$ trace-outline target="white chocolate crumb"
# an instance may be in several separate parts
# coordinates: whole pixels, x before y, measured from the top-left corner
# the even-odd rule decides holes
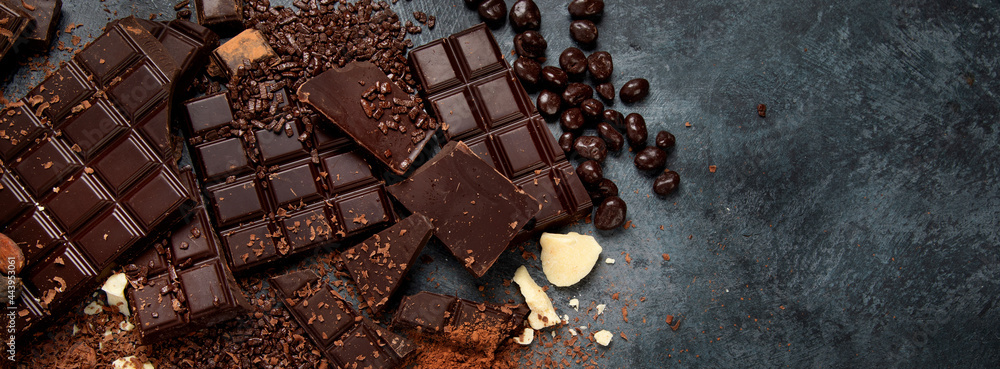
[[[615,259],[611,258],[607,258],[605,261],[606,264],[613,264],[615,263]]]
[[[84,313],[88,315],[95,315],[99,313],[103,310],[101,304],[96,301],[92,301],[91,303],[87,305],[84,309]]]
[[[525,266],[522,266],[517,269],[512,281],[518,284],[527,304],[531,312],[528,317],[529,324],[534,329],[539,330],[543,328],[557,325],[560,321],[548,296],[541,287],[537,285],[528,273]]]
[[[608,346],[613,338],[613,334],[606,330],[602,330],[594,333],[594,338],[596,342],[602,346]]]
[[[569,301],[569,306],[574,308],[577,311],[579,311],[579,300],[575,298]]]
[[[119,323],[119,328],[123,331],[127,332],[130,331],[135,328],[134,324],[127,320],[123,320],[123,321]]]
[[[598,261],[602,248],[592,236],[571,232],[567,234],[546,233],[541,234],[540,242],[542,270],[549,282],[558,287],[566,287],[576,284],[590,273]]]
[[[520,336],[514,337],[514,341],[519,344],[527,346],[533,342],[534,336],[534,329],[526,327]]]
[[[76,324],[75,323],[72,327],[72,335],[75,336],[80,330]]]
[[[577,334],[576,330],[571,328],[570,327],[569,332],[572,336],[576,336]]]
[[[124,291],[128,283],[127,276],[123,273],[116,273],[109,277],[101,289],[107,294],[108,306],[117,307],[121,313],[127,316],[130,316],[130,312]]]
[[[129,356],[122,358],[116,359],[112,364],[112,369],[155,369],[155,367],[152,363],[148,362],[142,363],[137,357],[133,356]]]
[[[601,315],[604,311],[606,308],[606,304],[599,304],[596,306],[597,310],[597,315]]]

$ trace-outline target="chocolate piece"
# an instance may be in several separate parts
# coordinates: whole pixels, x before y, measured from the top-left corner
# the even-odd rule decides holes
[[[588,69],[588,59],[584,52],[578,48],[574,47],[569,47],[562,52],[558,58],[559,66],[567,73],[576,77],[581,77]]]
[[[630,104],[638,102],[648,96],[650,87],[649,81],[641,77],[627,81],[620,89],[619,94],[621,101],[627,104]]]
[[[238,68],[246,62],[255,62],[268,60],[277,56],[261,33],[257,30],[252,28],[243,31],[217,48],[212,55],[215,66],[209,68],[209,73],[218,76],[224,76],[231,78],[236,75]]]
[[[0,138],[0,156],[13,164],[11,170],[0,169],[3,185],[0,197],[11,201],[11,209],[0,213],[9,220],[4,231],[22,243],[27,260],[22,307],[32,317],[24,322],[36,325],[71,306],[91,291],[97,281],[97,275],[119,258],[135,252],[134,246],[146,243],[190,211],[197,197],[184,173],[178,173],[166,136],[168,130],[170,97],[179,69],[168,47],[146,29],[148,21],[127,18],[107,24],[105,32],[21,100],[0,113],[0,126],[20,127],[20,132]],[[204,40],[189,37],[188,41],[198,48],[209,48]],[[149,21],[158,26],[158,32],[165,33],[168,26]]]
[[[509,16],[509,20],[515,31],[520,32],[528,30],[540,30],[541,14],[539,8],[532,0],[517,0],[510,9]]]
[[[28,0],[22,1],[16,0],[12,0],[12,5],[17,6],[32,19],[33,23],[27,27],[21,37],[21,42],[25,42],[28,48],[38,51],[46,51],[58,29],[59,19],[61,15],[62,0]]]
[[[422,213],[431,218],[436,228],[436,235],[464,265],[466,269],[478,277],[482,277],[494,263],[514,237],[542,207],[534,198],[516,186],[477,155],[464,142],[451,142],[426,164],[415,171],[411,177],[389,188],[389,192],[409,210]],[[524,143],[528,132],[508,132],[512,142]],[[528,159],[515,156],[511,159]]]
[[[605,5],[603,0],[572,0],[568,6],[568,11],[573,19],[585,19],[598,20],[603,14]]]
[[[530,99],[510,70],[489,30],[482,24],[443,39],[437,40],[411,51],[409,57],[417,77],[425,89],[424,93],[434,112],[441,121],[446,138],[450,140],[464,140],[476,153],[532,196],[543,206],[533,222],[518,235],[517,240],[526,239],[534,232],[582,218],[591,212],[592,204],[585,189],[540,115],[532,108]],[[558,108],[560,101],[559,95],[543,92],[539,94],[539,108]],[[560,68],[544,67],[560,72],[562,78],[568,78]],[[542,96],[553,97],[543,101]]]
[[[340,138],[315,134],[300,138],[300,134],[309,124],[322,118],[314,115],[295,117],[283,113],[271,120],[284,122],[278,132],[266,129],[251,129],[239,136],[219,137],[219,132],[225,132],[235,124],[229,100],[225,93],[192,99],[184,104],[188,114],[188,131],[197,137],[211,138],[192,147],[192,159],[198,169],[209,200],[207,207],[215,218],[224,251],[228,254],[234,271],[241,271],[317,247],[322,244],[362,234],[369,230],[394,222],[394,214],[381,181],[377,179],[357,148]]]
[[[454,297],[424,291],[413,295],[404,297],[392,320],[392,329],[417,332],[423,336],[434,339],[442,339],[461,348],[493,353],[504,340],[521,331],[529,311],[525,305],[498,305],[490,303],[479,303]]]
[[[322,281],[316,273],[310,270],[302,270],[271,278],[269,282],[274,287],[285,306],[326,358],[339,368],[369,368],[373,369],[401,367],[415,350],[412,342],[383,328],[356,312],[349,303]]]
[[[507,16],[507,6],[503,0],[482,0],[478,7],[478,12],[481,19],[492,27],[496,28],[502,25]]]
[[[22,33],[27,27],[31,19],[30,16],[17,7],[7,3],[6,1],[0,1],[0,59],[2,59],[18,40]]]
[[[514,41],[515,50],[520,57],[537,58],[543,57],[548,46],[547,42],[539,31],[529,30],[515,36]]]
[[[593,220],[595,228],[602,230],[610,230],[621,226],[625,223],[625,219],[627,211],[627,205],[619,196],[607,196],[600,204],[597,208],[594,215]]]
[[[663,169],[666,164],[666,152],[661,148],[654,146],[647,146],[638,152],[634,158],[634,164],[637,169],[645,171],[657,171]]]
[[[586,160],[577,167],[576,172],[583,182],[588,185],[597,185],[603,178],[603,170],[601,166],[597,161],[591,160]]]
[[[137,288],[129,289],[129,297],[143,344],[149,344],[180,336],[236,317],[249,309],[249,304],[235,280],[220,250],[215,231],[204,208],[199,208],[189,222],[176,228],[164,237],[163,241],[148,249],[125,268]]]
[[[417,107],[418,102],[395,84],[377,67],[369,62],[353,62],[342,68],[331,69],[313,78],[299,87],[297,94],[300,100],[313,106],[393,172],[397,174],[404,174],[436,131],[438,124]]]
[[[648,136],[647,126],[643,116],[638,113],[630,113],[624,118],[626,133],[626,137],[630,146],[637,149],[645,147]]]
[[[421,251],[432,235],[433,226],[428,218],[418,212],[342,253],[341,257],[352,279],[356,282],[359,292],[373,314],[379,315],[408,271],[412,267]]]
[[[611,54],[605,51],[598,51],[587,57],[587,68],[595,82],[605,82],[609,80],[614,70],[613,61]]]
[[[243,4],[242,0],[194,0],[198,24],[211,28],[219,32],[235,29],[241,29],[243,26]]]
[[[674,147],[676,142],[676,139],[674,135],[668,131],[660,130],[655,137],[655,145],[660,148],[666,151]]]
[[[572,39],[585,46],[590,47],[596,42],[599,33],[596,24],[589,20],[573,20],[570,25],[570,34]]]
[[[679,186],[680,178],[677,172],[670,170],[666,170],[658,176],[654,181],[654,186],[653,188],[655,193],[662,196],[668,195],[676,190]]]

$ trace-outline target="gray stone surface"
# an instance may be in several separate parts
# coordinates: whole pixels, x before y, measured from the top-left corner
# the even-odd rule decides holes
[[[605,171],[621,187],[634,228],[602,233],[583,223],[559,230],[594,234],[615,265],[601,263],[577,287],[548,289],[558,311],[592,328],[613,330],[616,339],[597,362],[604,367],[994,367],[1000,365],[1000,317],[997,311],[1000,273],[1000,188],[998,46],[1000,38],[1000,4],[994,1],[683,1],[608,1],[597,49],[613,53],[616,86],[636,76],[650,79],[653,93],[642,103],[613,108],[645,115],[652,136],[664,128],[678,136],[667,165],[681,174],[682,188],[664,200],[651,193],[652,178],[635,172],[629,151],[608,158]],[[522,300],[515,289],[502,284],[523,263],[538,282],[545,280],[537,260],[523,260],[520,250],[509,253],[484,277],[476,281],[433,242],[425,252],[437,262],[416,265],[404,294],[426,289],[481,300]],[[74,34],[92,40],[106,20],[127,15],[173,17],[172,2],[122,2],[66,1],[63,24],[84,23]],[[438,26],[413,38],[417,45],[478,23],[478,16],[457,1],[411,0],[393,5],[406,20],[417,9],[437,16]],[[539,0],[552,66],[562,49],[571,46],[565,1]],[[2,73],[5,98],[18,98],[41,73],[21,69]],[[513,32],[506,26],[494,31],[504,50],[512,50]],[[609,307],[596,321],[583,310],[601,302]],[[668,313],[682,318],[679,331],[672,331],[663,321]],[[756,104],[768,104],[768,118],[756,117]],[[583,306],[578,313],[566,305],[575,296]],[[55,51],[52,61],[65,60],[67,52]],[[620,310],[627,304],[629,320],[625,323]],[[538,255],[537,242],[523,247]],[[559,344],[552,351],[557,358],[564,350]],[[59,38],[70,46],[69,34]]]

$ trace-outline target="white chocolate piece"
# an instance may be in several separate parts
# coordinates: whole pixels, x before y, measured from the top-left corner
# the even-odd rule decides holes
[[[615,263],[615,259],[611,258],[606,258],[605,263],[608,264],[613,264]]]
[[[534,336],[534,330],[531,328],[525,328],[521,335],[514,337],[514,341],[519,344],[527,346],[533,342]]]
[[[608,346],[613,338],[613,334],[606,330],[602,330],[594,333],[594,338],[596,342],[602,346]]]
[[[569,306],[574,308],[577,311],[579,311],[579,300],[575,298],[569,301]]]
[[[95,315],[103,311],[102,306],[96,301],[92,301],[91,303],[87,305],[84,309],[84,313],[88,315]]]
[[[527,304],[531,312],[528,317],[529,325],[534,329],[538,330],[559,324],[560,318],[556,313],[550,299],[541,287],[537,285],[528,273],[525,266],[521,266],[516,271],[512,281],[518,284]]]
[[[576,336],[577,334],[576,330],[571,328],[570,330],[569,328],[569,332],[572,336]]]
[[[599,315],[603,313],[606,308],[606,304],[599,304],[596,306],[597,310],[597,315]]]
[[[602,248],[592,236],[584,235],[574,232],[566,234],[544,233],[540,237],[542,270],[549,282],[558,287],[566,287],[576,284],[592,271],[599,258]]]
[[[117,307],[121,313],[127,316],[130,316],[130,312],[127,300],[124,291],[128,283],[127,276],[123,273],[116,273],[109,277],[101,289],[107,294],[108,306]]]
[[[155,369],[155,366],[149,362],[142,363],[137,357],[133,356],[127,356],[129,357],[120,358],[116,360],[112,363],[112,369]]]
[[[135,328],[134,324],[127,320],[123,320],[123,321],[119,323],[119,328],[123,331],[127,332],[130,331]]]

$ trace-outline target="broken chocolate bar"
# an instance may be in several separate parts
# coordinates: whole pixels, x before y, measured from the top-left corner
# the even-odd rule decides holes
[[[380,313],[409,270],[413,265],[417,257],[432,235],[433,226],[427,217],[419,213],[415,213],[391,227],[374,235],[361,243],[343,252],[341,258],[352,279],[356,282],[359,292],[364,299],[372,313],[376,315]]]
[[[440,338],[460,347],[491,353],[506,339],[521,331],[524,326],[524,321],[530,310],[525,305],[499,305],[488,303],[479,303],[454,297],[424,291],[414,295],[404,297],[392,320],[391,328],[395,330],[413,331],[427,337]]]
[[[463,140],[473,151],[542,204],[542,209],[535,217],[534,221],[522,230],[515,240],[524,240],[537,231],[571,222],[591,214],[592,201],[572,167],[505,60],[491,32],[481,24],[445,38],[437,40],[412,50],[409,54],[411,64],[435,115],[441,120],[445,135],[450,140]]]
[[[0,61],[7,54],[17,41],[29,24],[31,18],[18,7],[11,4],[8,4],[6,0],[0,0]]]
[[[376,369],[401,367],[416,349],[410,341],[383,328],[362,316],[352,308],[350,304],[321,280],[317,274],[310,270],[302,270],[269,279],[271,286],[277,290],[282,302],[307,333],[326,358],[341,368],[367,368]]]
[[[467,270],[479,278],[487,272],[518,232],[539,212],[541,205],[532,197],[518,187],[475,154],[463,142],[450,142],[433,158],[415,171],[411,177],[389,188],[390,193],[410,211],[423,213],[430,218],[436,227],[435,234],[458,260],[462,261]]]
[[[18,1],[16,0],[12,3],[19,8],[33,20],[24,31],[19,42],[24,42],[27,47],[36,51],[46,51],[51,43],[57,32],[61,14],[62,0],[34,0]]]

